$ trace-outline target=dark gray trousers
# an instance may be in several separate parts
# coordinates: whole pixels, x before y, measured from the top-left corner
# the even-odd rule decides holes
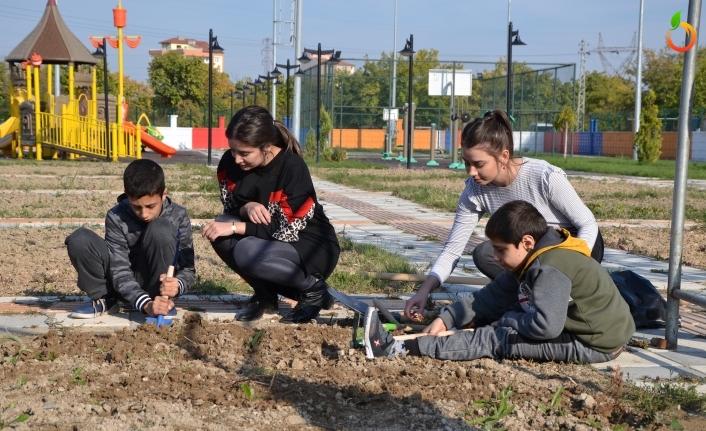
[[[239,275],[253,288],[255,295],[272,299],[276,295],[280,295],[297,300],[299,293],[312,287],[317,282],[316,278],[308,274],[296,249],[289,243],[273,240],[268,240],[255,237],[245,237],[241,235],[232,235],[224,237],[218,237],[211,245],[222,260],[235,272]],[[220,215],[215,220],[221,222],[240,222],[240,217],[225,215]]]
[[[478,270],[492,280],[505,270],[496,262],[495,262],[493,257],[494,251],[488,240],[476,246],[473,252],[473,260],[475,265]],[[604,242],[602,236],[599,231],[593,248],[591,252],[591,257],[599,263],[602,262],[604,251]],[[576,231],[569,230],[574,237],[576,235]]]
[[[499,359],[524,359],[542,362],[550,361],[570,363],[592,363],[609,361],[617,357],[620,352],[616,354],[606,354],[593,349],[583,344],[572,334],[565,332],[555,339],[538,341],[524,337],[511,328],[484,326],[471,331],[462,331],[447,337],[424,336],[416,339],[420,354],[434,358],[449,360],[471,360],[485,357]]]
[[[123,300],[112,285],[110,274],[110,257],[105,240],[91,230],[82,227],[73,232],[65,240],[70,261],[78,273],[77,287],[93,300],[113,295]],[[130,266],[139,285],[153,298],[159,294],[160,283],[159,276],[166,273],[168,268],[172,263],[176,247],[176,228],[169,220],[158,218],[149,223],[141,235],[139,242],[139,258]]]

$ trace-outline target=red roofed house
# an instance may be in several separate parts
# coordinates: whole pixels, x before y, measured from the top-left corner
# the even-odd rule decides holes
[[[160,42],[162,49],[149,49],[149,55],[153,57],[164,55],[168,52],[176,52],[188,57],[198,57],[202,58],[204,63],[208,64],[209,58],[208,42],[191,39],[181,36],[174,37]],[[223,73],[224,67],[224,56],[223,49],[213,49],[213,69]]]

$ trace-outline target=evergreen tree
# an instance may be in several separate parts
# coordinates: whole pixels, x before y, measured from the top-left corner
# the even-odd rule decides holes
[[[644,97],[640,117],[640,127],[638,132],[634,138],[634,144],[637,149],[638,162],[642,162],[653,163],[657,161],[661,154],[662,136],[661,132],[662,126],[662,122],[659,118],[658,113],[658,108],[655,103],[656,99],[656,95],[654,91],[650,90]]]
[[[577,122],[577,117],[571,107],[565,106],[562,110],[558,115],[553,125],[555,130],[564,130],[564,158],[568,157],[567,156],[568,136],[568,130]]]

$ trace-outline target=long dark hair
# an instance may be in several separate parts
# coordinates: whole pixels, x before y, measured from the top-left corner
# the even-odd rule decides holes
[[[226,129],[225,136],[230,140],[234,139],[239,141],[250,147],[262,149],[269,144],[274,145],[285,151],[290,151],[302,156],[302,150],[297,140],[283,123],[275,121],[267,109],[256,105],[252,105],[241,109],[233,116]]]
[[[486,113],[482,118],[478,118],[466,125],[462,133],[462,146],[466,149],[478,148],[483,150],[492,155],[497,159],[504,150],[508,150],[510,159],[512,161],[514,148],[512,128],[510,121],[506,114],[501,110],[497,110]]]

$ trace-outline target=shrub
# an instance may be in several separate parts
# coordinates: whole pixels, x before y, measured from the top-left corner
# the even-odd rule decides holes
[[[639,162],[655,163],[659,159],[661,154],[662,136],[661,130],[662,123],[658,116],[658,108],[655,103],[657,97],[652,89],[645,94],[640,115],[640,128],[634,139],[634,144],[637,149],[637,156]]]

